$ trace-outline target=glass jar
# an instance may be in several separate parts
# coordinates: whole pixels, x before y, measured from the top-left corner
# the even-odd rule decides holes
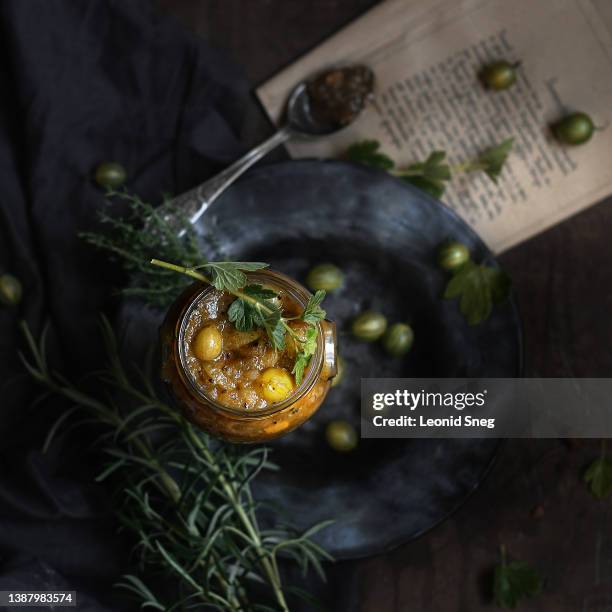
[[[276,438],[295,429],[313,415],[325,399],[337,370],[336,337],[335,323],[326,320],[317,324],[317,347],[302,381],[289,398],[262,409],[241,410],[227,406],[208,396],[195,382],[186,366],[185,329],[192,310],[214,288],[203,283],[197,282],[187,288],[171,306],[160,329],[160,336],[162,363],[162,377],[175,401],[187,419],[203,430],[231,442],[248,443],[262,442]],[[265,270],[247,274],[249,283],[258,283],[287,294],[303,308],[307,304],[310,294],[305,288],[290,278],[277,272]]]

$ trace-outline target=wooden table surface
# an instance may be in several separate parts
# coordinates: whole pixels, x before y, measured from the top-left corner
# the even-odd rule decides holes
[[[521,606],[519,610],[555,612],[603,612],[612,610],[612,502],[593,499],[581,479],[586,466],[598,455],[598,441],[510,440],[505,444],[490,475],[467,503],[450,519],[425,536],[386,555],[355,561],[338,563],[330,567],[328,584],[315,587],[327,609],[342,612],[472,612],[495,609],[491,601],[491,572],[497,560],[499,544],[505,544],[512,556],[529,562],[546,577],[543,595]],[[503,255],[500,260],[512,277],[523,319],[527,376],[554,377],[607,377],[612,370],[612,199],[608,199]],[[243,68],[253,88],[376,3],[369,0],[159,0],[162,7],[208,41],[231,56]],[[246,145],[255,145],[273,130],[254,98],[247,111],[243,139]]]

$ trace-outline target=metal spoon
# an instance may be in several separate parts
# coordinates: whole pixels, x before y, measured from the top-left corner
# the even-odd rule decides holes
[[[195,224],[211,204],[239,177],[250,167],[276,147],[293,137],[306,138],[314,138],[330,135],[346,126],[340,126],[327,120],[316,117],[311,111],[309,98],[307,92],[307,84],[303,81],[292,92],[287,103],[285,125],[268,139],[250,151],[230,166],[212,178],[189,191],[173,199],[170,203],[171,207],[180,211],[183,217],[188,217],[190,224]],[[178,228],[180,224],[176,213],[169,212],[164,218],[166,222]],[[179,231],[179,236],[186,232],[184,228]]]

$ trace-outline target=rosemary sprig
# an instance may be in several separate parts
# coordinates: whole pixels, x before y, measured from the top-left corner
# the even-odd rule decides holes
[[[284,526],[262,531],[258,525],[257,504],[253,499],[250,484],[262,470],[276,469],[268,460],[266,447],[244,447],[216,442],[194,427],[157,395],[148,374],[126,369],[120,358],[116,339],[107,320],[102,318],[102,329],[108,356],[108,368],[96,376],[97,389],[89,392],[48,367],[45,351],[46,331],[37,343],[24,323],[23,329],[29,351],[29,356],[20,355],[24,365],[36,381],[94,417],[96,422],[106,427],[99,441],[108,460],[98,480],[115,482],[119,520],[136,539],[134,551],[149,578],[128,574],[119,585],[140,599],[142,607],[168,611],[182,609],[247,611],[268,609],[289,610],[276,557],[283,551],[297,561],[305,572],[312,566],[323,577],[321,562],[330,556],[310,539],[325,523],[315,526],[301,535]],[[278,608],[268,608],[252,600],[253,587],[267,586]],[[156,585],[170,583],[175,585],[167,603]],[[67,415],[62,415],[50,432],[45,447],[49,445]]]
[[[240,331],[248,331],[258,326],[265,330],[272,346],[279,351],[285,348],[285,338],[287,333],[300,349],[297,354],[293,372],[297,385],[301,383],[304,371],[316,349],[316,324],[325,318],[326,314],[320,305],[325,296],[325,291],[318,291],[310,298],[300,318],[309,325],[304,336],[297,333],[289,324],[290,319],[283,317],[281,310],[273,301],[277,296],[275,292],[257,284],[247,284],[247,277],[241,272],[266,268],[267,264],[256,262],[209,262],[197,266],[187,267],[152,258],[150,264],[180,273],[230,293],[237,298],[229,307],[228,318]],[[201,270],[211,273],[210,277],[203,274]],[[219,270],[223,270],[223,275],[219,275]]]

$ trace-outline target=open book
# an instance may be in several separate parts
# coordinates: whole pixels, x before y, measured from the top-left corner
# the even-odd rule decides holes
[[[296,83],[330,66],[363,63],[376,71],[376,98],[357,122],[331,138],[306,142],[292,141],[288,148],[293,157],[338,157],[350,144],[363,139],[379,139],[383,150],[401,166],[425,159],[433,150],[445,150],[452,164],[464,162],[511,135],[516,143],[497,185],[481,173],[455,176],[441,199],[472,225],[494,252],[501,252],[612,193],[612,0],[386,0],[260,87],[256,92],[273,121],[279,121],[288,94]],[[565,147],[554,141],[548,126],[570,111],[584,111],[601,127],[587,144]],[[521,62],[516,84],[502,92],[484,91],[477,74],[486,63],[500,59]]]

